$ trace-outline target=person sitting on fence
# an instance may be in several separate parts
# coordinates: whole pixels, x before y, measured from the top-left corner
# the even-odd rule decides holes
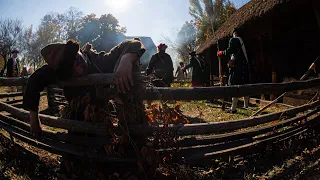
[[[182,70],[185,71],[190,68],[192,67],[193,68],[192,73],[192,79],[191,83],[192,87],[195,87],[204,86],[205,80],[204,74],[205,64],[204,60],[196,56],[196,52],[192,51],[194,52],[189,53],[190,57],[190,62],[188,65],[183,67]]]
[[[235,85],[241,85],[248,84],[249,82],[249,61],[245,47],[243,41],[239,35],[239,29],[234,29],[233,34],[233,38],[230,39],[228,48],[224,51],[218,51],[217,54],[220,57],[226,56],[230,56],[230,60],[228,61],[229,73],[228,86]],[[237,108],[238,99],[239,98],[236,97],[232,98],[232,104],[231,109],[227,110],[227,112],[235,113],[237,112],[236,108]],[[249,97],[244,97],[244,108],[248,108],[249,102]]]
[[[169,87],[173,80],[173,71],[174,71],[172,59],[171,59],[170,55],[165,52],[167,48],[167,45],[162,43],[158,45],[158,53],[157,53],[152,56],[147,68],[147,75],[154,73],[156,77],[160,79],[161,80],[157,80],[153,81],[153,85],[157,87]]]

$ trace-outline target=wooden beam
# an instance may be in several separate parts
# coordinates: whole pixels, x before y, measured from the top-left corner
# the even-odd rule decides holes
[[[112,143],[111,139],[107,139],[107,137],[100,136],[94,137],[89,137],[85,134],[81,135],[75,135],[67,133],[61,132],[56,132],[44,129],[43,130],[43,138],[47,138],[53,140],[64,142],[72,144],[79,145],[92,146],[90,147],[97,146],[104,146]],[[1,114],[0,115],[0,119],[4,122],[17,127],[28,132],[30,130],[30,126],[29,124],[14,118]]]
[[[319,108],[316,109],[310,112],[305,115],[296,117],[290,119],[286,119],[285,121],[278,123],[274,125],[270,125],[259,128],[249,130],[240,132],[235,132],[216,135],[206,136],[200,136],[189,138],[184,138],[180,140],[179,141],[179,145],[183,147],[188,146],[194,146],[212,144],[223,142],[225,142],[242,139],[247,138],[252,138],[255,136],[263,134],[277,130],[286,126],[292,125],[292,124],[305,119],[319,112]]]
[[[210,87],[188,88],[178,88],[156,87],[141,89],[137,95],[139,100],[210,100],[214,98],[220,98],[237,97],[258,95],[262,94],[279,93],[290,91],[305,89],[313,87],[320,86],[320,78],[312,79],[313,80],[271,84],[273,83],[257,84],[251,84],[239,86]],[[66,82],[57,82],[62,86],[76,86],[99,85],[104,85],[114,83],[114,74],[93,74],[85,77]],[[17,84],[19,78],[0,78],[0,82],[2,82],[2,85],[23,85],[21,84]],[[118,93],[116,89],[110,89],[109,95],[114,95]],[[137,78],[143,79],[145,78],[141,76],[137,76]],[[5,80],[6,84],[5,83],[1,80]]]
[[[278,93],[280,94],[285,92],[304,89],[320,86],[320,79],[311,79],[313,80],[282,83],[275,83],[255,84],[251,84],[239,86],[210,87],[182,88],[169,88],[165,87],[149,88],[140,91],[137,95],[139,99],[144,100],[210,100],[214,98],[218,99],[232,97],[238,97],[259,95],[263,94]]]
[[[319,123],[320,116],[316,116],[311,119],[308,119],[304,125],[288,129],[276,134],[269,135],[255,140],[248,140],[236,141],[229,143],[225,143],[221,145],[217,145],[197,147],[182,149],[177,154],[178,158],[180,157],[184,157],[184,161],[193,164],[197,162],[203,164],[202,160],[207,159],[211,159],[218,156],[225,154],[235,153],[236,154],[249,153],[253,153],[252,148],[262,147],[269,143],[274,143],[288,139],[299,135],[307,131],[308,127],[317,123]]]
[[[62,143],[46,139],[44,140],[34,140],[30,135],[30,134],[15,128],[8,124],[0,120],[0,128],[2,128],[8,132],[9,134],[18,139],[33,146],[37,147],[50,152],[58,154],[63,154],[65,153],[75,155],[81,157],[88,158],[95,161],[102,162],[107,162],[128,163],[135,163],[137,162],[136,158],[132,158],[126,157],[128,158],[118,157],[112,157],[105,155],[100,154],[90,151],[90,149],[87,149],[83,147],[72,145],[66,143]]]
[[[320,101],[316,101],[316,102],[294,108],[283,111],[260,116],[243,119],[232,121],[228,121],[208,123],[191,124],[181,125],[169,125],[169,130],[177,132],[180,136],[186,135],[209,134],[220,132],[224,132],[257,125],[273,121],[278,119],[284,116],[290,116],[295,115],[300,112],[306,111],[312,108],[314,108],[320,105]],[[45,115],[40,115],[40,118],[43,124],[50,126],[69,130],[73,132],[82,132],[96,134],[107,134],[106,129],[107,125],[104,123],[97,123],[95,124],[87,122],[66,119]],[[14,107],[5,103],[0,102],[0,110],[9,112],[15,117],[26,122],[29,122],[29,112]],[[162,126],[156,127],[152,127],[148,125],[133,125],[129,127],[130,131],[134,135],[152,135],[155,131],[160,130]]]
[[[102,123],[99,123],[95,124],[82,121],[71,120],[60,118],[55,117],[41,114],[40,116],[41,122],[45,125],[53,127],[65,129],[69,130],[73,132],[80,132],[98,134],[106,134],[106,124]],[[9,112],[11,115],[25,122],[29,122],[29,112],[22,109],[17,108],[2,102],[0,102],[0,110]]]
[[[23,93],[21,92],[15,92],[13,93],[2,93],[0,94],[0,98],[14,97],[19,96],[23,96]]]

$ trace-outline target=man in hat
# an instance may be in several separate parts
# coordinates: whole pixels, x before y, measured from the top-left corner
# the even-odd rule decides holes
[[[18,56],[19,51],[17,50],[13,50],[12,53],[11,58],[8,59],[7,65],[6,70],[7,68],[7,77],[15,77],[19,76],[20,72],[20,66]]]
[[[189,53],[190,57],[190,63],[186,66],[182,68],[183,71],[187,71],[185,70],[192,67],[193,68],[192,73],[192,79],[191,83],[192,87],[195,87],[204,86],[205,81],[204,72],[205,67],[205,63],[203,59],[196,56],[196,52],[192,51],[194,52]]]
[[[133,82],[132,72],[140,72],[139,60],[145,51],[143,44],[139,41],[135,40],[125,40],[115,47],[108,53],[97,53],[92,50],[92,46],[89,44],[81,51],[78,42],[71,40],[65,44],[61,43],[49,44],[41,50],[41,53],[48,65],[46,65],[37,70],[30,76],[25,92],[23,102],[26,109],[30,111],[30,119],[31,131],[35,137],[40,137],[42,133],[41,123],[38,114],[39,108],[40,92],[49,85],[55,83],[56,80],[66,80],[72,78],[81,77],[93,73],[115,73],[116,77],[116,86],[120,94],[128,92],[133,89],[134,81]],[[87,96],[87,91],[94,95],[89,97],[95,100],[95,87],[87,87],[83,88],[77,87],[68,87],[64,89],[64,93],[69,103],[75,98]]]
[[[6,65],[7,74],[6,72],[7,77],[18,77],[20,73],[20,65],[19,61],[18,56],[19,51],[17,50],[13,50],[11,53],[11,58],[8,59],[7,66]],[[11,86],[9,91],[12,92],[17,92],[17,87],[15,86]]]
[[[167,46],[168,45],[160,43],[157,48],[158,50],[158,52],[152,56],[147,68],[147,75],[154,73],[156,77],[160,79],[161,80],[157,80],[153,81],[153,84],[158,87],[169,87],[173,80],[173,71],[174,71],[172,59],[171,59],[170,55],[165,52],[167,48]]]
[[[242,85],[250,83],[249,80],[249,61],[248,57],[244,43],[242,39],[239,35],[239,29],[234,29],[233,34],[233,38],[230,39],[228,48],[224,51],[218,51],[217,54],[219,57],[228,56],[231,58],[228,62],[229,72],[228,86],[235,85]],[[231,109],[226,111],[233,113],[235,113],[238,111],[236,110],[237,106],[238,98],[233,97],[235,98],[232,98],[232,104]],[[249,97],[244,97],[244,108],[248,108],[249,102]]]

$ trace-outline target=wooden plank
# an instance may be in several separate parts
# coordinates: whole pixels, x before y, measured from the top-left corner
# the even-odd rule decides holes
[[[98,146],[102,147],[106,145],[108,145],[112,143],[110,138],[105,137],[101,136],[94,137],[90,137],[86,134],[81,135],[77,135],[61,132],[56,132],[44,129],[43,130],[43,137],[46,138],[53,140],[64,142],[71,144],[79,145],[92,146],[90,147]],[[30,130],[30,126],[29,124],[11,117],[1,114],[0,115],[0,120],[9,124],[17,127],[28,132]]]
[[[184,161],[191,163],[199,162],[203,164],[203,159],[211,159],[218,156],[222,156],[224,154],[228,155],[232,153],[237,154],[241,154],[242,152],[253,153],[250,149],[260,147],[260,148],[264,147],[266,143],[273,143],[299,135],[305,132],[309,126],[314,124],[319,123],[320,117],[319,115],[315,117],[306,121],[304,125],[286,130],[280,133],[275,134],[264,137],[259,140],[252,141],[252,142],[248,141],[248,143],[242,143],[246,141],[237,142],[233,142],[228,145],[223,144],[216,146],[210,146],[197,148],[193,148],[182,150],[180,150],[178,154],[180,157],[184,157]],[[229,148],[224,149],[220,146],[229,147]]]
[[[140,91],[137,95],[141,100],[173,100],[210,100],[214,98],[218,98],[237,97],[258,95],[262,94],[279,93],[287,92],[289,91],[305,89],[313,87],[320,86],[320,78],[305,81],[289,82],[283,83],[279,83],[251,84],[239,86],[209,87],[185,88],[173,88],[159,87],[147,88]],[[74,79],[72,81],[64,82],[58,82],[57,84],[61,86],[79,86],[102,85],[114,84],[114,74],[92,74],[85,77]],[[0,85],[22,85],[23,81],[18,78],[0,78]],[[117,93],[116,88],[109,92],[114,95]],[[145,79],[145,77],[136,74],[136,78]],[[22,84],[17,84],[18,81]]]
[[[64,93],[63,89],[59,88],[52,88],[52,90],[56,93]]]
[[[23,99],[16,99],[18,100],[6,101],[7,104],[14,104],[18,103],[23,102]]]
[[[275,83],[255,84],[251,84],[239,86],[234,86],[212,87],[203,87],[181,88],[155,87],[151,88],[146,88],[145,90],[141,90],[137,95],[139,99],[144,100],[210,100],[214,98],[217,99],[232,97],[237,97],[252,96],[264,94],[277,93],[282,93],[290,91],[305,89],[320,86],[320,78],[306,81],[302,81],[282,83]]]
[[[0,94],[0,98],[14,97],[19,96],[23,96],[23,93],[21,92],[15,92],[13,93],[2,93]]]
[[[91,123],[81,121],[71,120],[60,118],[55,117],[41,114],[40,117],[42,123],[48,126],[65,129],[69,130],[73,132],[81,132],[97,134],[106,134],[106,124],[102,123],[93,124]],[[16,108],[12,106],[2,102],[0,102],[0,108],[2,111],[6,111],[10,113],[13,116],[25,122],[29,122],[29,112],[25,111],[26,110]]]
[[[29,77],[27,76],[23,76],[25,77],[16,77],[12,78],[2,77],[0,79],[0,85],[3,86],[21,86],[26,84],[28,80]]]
[[[272,113],[264,115],[242,119],[230,121],[217,122],[207,123],[187,124],[183,125],[169,125],[169,130],[176,133],[176,134],[181,136],[192,135],[198,135],[218,133],[235,130],[245,128],[262,124],[274,121],[279,119],[282,117],[291,116],[295,116],[297,113],[306,111],[312,108],[314,108],[320,105],[320,101],[316,101],[316,102],[309,104],[293,108],[279,112]],[[147,134],[151,134],[159,128],[153,127],[154,128],[147,127],[140,125],[135,128],[131,125],[130,130],[142,131]]]
[[[60,95],[54,94],[55,95],[52,97],[57,98],[65,99],[65,96],[64,95]]]
[[[76,78],[69,81],[60,81],[55,84],[59,86],[59,87],[72,86],[86,86],[105,85],[110,85],[115,84],[115,75],[111,73],[101,74],[101,73],[99,74],[90,74],[86,76],[80,78]],[[133,76],[136,82],[143,82],[147,80],[148,78],[140,73],[134,73]]]
[[[48,139],[38,141],[33,139],[30,135],[30,134],[23,131],[15,128],[8,124],[0,120],[0,128],[2,128],[12,135],[14,137],[24,142],[47,151],[58,154],[63,154],[65,153],[81,157],[88,158],[95,161],[100,162],[105,162],[126,163],[135,163],[137,162],[136,158],[130,158],[120,157],[122,158],[114,157],[109,157],[105,155],[97,154],[98,153],[88,151],[84,148],[80,146],[71,145],[69,144],[56,142]]]
[[[182,147],[190,146],[205,145],[223,142],[225,142],[247,138],[251,138],[258,135],[263,134],[274,131],[302,120],[306,119],[306,118],[311,116],[320,111],[319,108],[316,109],[310,112],[305,115],[288,119],[283,122],[278,123],[274,125],[270,125],[260,128],[249,130],[242,132],[235,132],[216,135],[206,136],[198,136],[190,138],[184,138],[179,140],[179,145]]]
[[[180,125],[169,125],[169,130],[175,132],[179,135],[182,136],[186,135],[209,134],[220,132],[224,132],[261,124],[273,121],[278,119],[284,116],[290,116],[295,115],[300,112],[306,111],[311,108],[314,108],[320,105],[320,100],[312,103],[283,111],[259,116],[248,118],[232,121],[217,122]],[[97,134],[106,134],[106,124],[102,123],[98,124],[94,124],[87,122],[66,119],[45,115],[40,115],[40,118],[43,124],[54,127],[59,128],[66,129],[75,132],[83,132]],[[29,122],[29,112],[14,107],[0,101],[0,110],[9,112],[15,117],[26,122]],[[152,127],[148,125],[133,125],[129,127],[130,131],[133,135],[152,135],[156,131],[160,129],[160,131],[162,126],[156,127]]]

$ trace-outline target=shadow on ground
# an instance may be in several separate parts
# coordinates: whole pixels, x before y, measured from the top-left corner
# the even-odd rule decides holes
[[[58,162],[56,160],[49,158],[41,158],[37,155],[25,149],[18,145],[14,145],[6,138],[2,135],[0,135],[0,179],[42,179],[54,179],[58,166]],[[47,153],[45,155],[49,156]]]

